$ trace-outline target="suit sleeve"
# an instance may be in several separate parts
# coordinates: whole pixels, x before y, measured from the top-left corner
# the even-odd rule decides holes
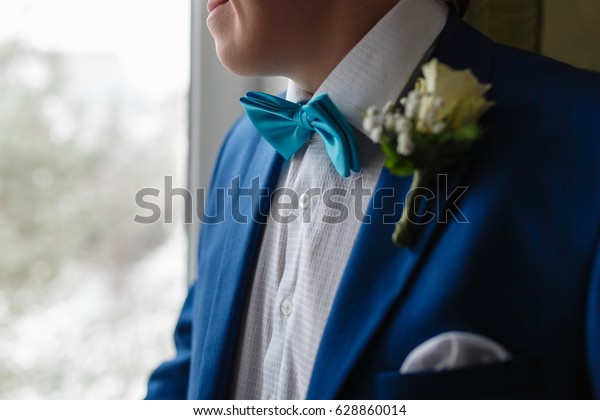
[[[592,277],[590,283],[588,298],[587,319],[587,341],[586,345],[587,349],[587,359],[589,374],[593,395],[595,399],[600,399],[600,241],[599,239],[596,249],[594,264],[592,271]]]
[[[152,400],[182,400],[187,398],[187,393],[189,378],[189,370],[190,366],[192,318],[195,283],[190,290],[184,304],[174,332],[174,338],[176,350],[176,355],[174,359],[162,363],[152,374],[148,383],[148,390],[145,399]]]

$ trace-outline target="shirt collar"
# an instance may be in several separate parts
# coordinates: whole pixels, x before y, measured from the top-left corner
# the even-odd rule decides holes
[[[357,110],[367,108],[372,105],[382,106],[387,102],[397,100],[426,53],[440,34],[447,20],[448,9],[443,0],[400,0],[367,34],[338,65],[326,79],[315,94],[327,93],[347,119],[351,125],[362,131],[362,118]],[[288,86],[287,99],[294,102],[310,99],[310,95],[290,81]]]

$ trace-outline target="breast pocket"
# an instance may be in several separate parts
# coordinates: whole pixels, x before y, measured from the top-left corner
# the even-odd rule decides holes
[[[401,374],[397,371],[379,373],[376,378],[376,391],[378,399],[525,399],[535,399],[538,386],[539,371],[537,358],[528,356],[514,359],[509,361],[482,366],[445,371],[408,374]]]

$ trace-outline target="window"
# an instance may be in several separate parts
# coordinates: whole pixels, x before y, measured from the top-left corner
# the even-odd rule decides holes
[[[133,198],[141,188],[163,189],[166,176],[172,176],[174,185],[186,185],[190,32],[191,10],[189,1],[133,0],[14,0],[0,3],[0,290],[0,399],[41,398],[142,398],[149,371],[173,351],[169,338],[185,292],[187,240],[182,218],[175,218],[174,223],[139,224],[132,220],[140,211]]]

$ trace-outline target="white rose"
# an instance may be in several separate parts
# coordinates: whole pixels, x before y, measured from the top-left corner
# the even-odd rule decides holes
[[[417,82],[417,88],[424,96],[421,101],[418,115],[419,129],[430,131],[438,122],[446,121],[451,128],[455,129],[472,122],[476,122],[494,103],[485,99],[485,95],[492,86],[488,84],[481,84],[470,70],[455,70],[446,65],[440,63],[436,58],[423,66],[424,77]]]

